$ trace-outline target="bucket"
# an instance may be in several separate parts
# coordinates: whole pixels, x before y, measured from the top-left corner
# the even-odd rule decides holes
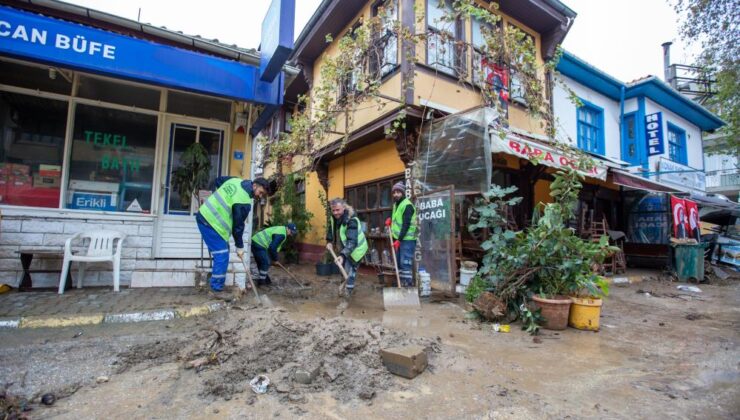
[[[431,277],[429,273],[425,271],[419,271],[418,274],[421,287],[420,296],[423,297],[429,297],[431,293]]]
[[[571,297],[572,303],[573,301],[570,311],[568,325],[574,328],[582,330],[597,331],[599,330],[599,324],[600,312],[602,304],[602,299],[596,298],[585,298]]]
[[[465,287],[466,289],[469,284],[471,279],[476,275],[477,271],[476,269],[468,269],[463,266],[460,270],[460,284]]]

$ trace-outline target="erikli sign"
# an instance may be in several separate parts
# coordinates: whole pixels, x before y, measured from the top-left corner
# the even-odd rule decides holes
[[[664,149],[662,127],[662,114],[661,112],[645,115],[646,136],[648,156],[660,155],[664,153]]]

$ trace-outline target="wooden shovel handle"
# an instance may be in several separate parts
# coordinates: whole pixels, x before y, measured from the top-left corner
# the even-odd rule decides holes
[[[343,277],[346,281],[348,279],[348,275],[344,269],[342,264],[339,263],[339,258],[335,253],[334,251],[331,243],[327,243],[326,247],[332,255],[334,259],[334,263],[338,266]]]

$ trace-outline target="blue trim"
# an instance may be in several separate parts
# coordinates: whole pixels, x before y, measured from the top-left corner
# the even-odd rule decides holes
[[[240,62],[119,34],[105,30],[15,9],[0,5],[0,38],[0,53],[42,63],[162,86],[244,101],[250,101],[265,104],[282,104],[282,84],[278,82],[266,82],[259,79],[259,68]],[[26,30],[26,36],[8,36],[18,27]]]
[[[592,90],[608,97],[616,101],[622,98],[621,89],[625,89],[624,100],[643,96],[648,98],[697,126],[704,131],[711,131],[719,128],[727,123],[700,105],[682,95],[671,87],[654,76],[633,84],[626,84],[587,63],[566,50],[556,66],[557,71]]]
[[[667,129],[668,157],[671,160],[682,165],[689,166],[687,158],[688,155],[687,150],[686,131],[678,126],[667,121]],[[675,133],[678,138],[678,144],[681,150],[677,160],[673,158],[670,154],[671,146],[671,133]]]
[[[649,170],[649,161],[647,153],[647,142],[645,122],[646,108],[646,104],[644,96],[637,98],[638,104],[637,119],[636,123],[637,129],[637,146],[639,161],[645,173]]]
[[[582,103],[582,107],[577,107],[576,115],[577,123],[577,137],[578,147],[583,150],[592,153],[603,156],[605,155],[604,111],[602,107],[580,98],[579,99]],[[582,123],[579,117],[579,112],[583,110],[594,114],[596,121],[594,126],[598,130],[597,137],[597,144],[595,150],[588,148],[589,144],[584,143],[580,135]]]

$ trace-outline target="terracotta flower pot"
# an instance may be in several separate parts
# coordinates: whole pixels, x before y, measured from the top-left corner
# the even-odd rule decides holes
[[[546,329],[555,330],[563,330],[567,328],[568,324],[570,309],[572,302],[571,297],[561,296],[556,296],[551,299],[543,298],[536,295],[532,297],[536,307],[541,309],[541,315],[546,319],[542,327]]]

